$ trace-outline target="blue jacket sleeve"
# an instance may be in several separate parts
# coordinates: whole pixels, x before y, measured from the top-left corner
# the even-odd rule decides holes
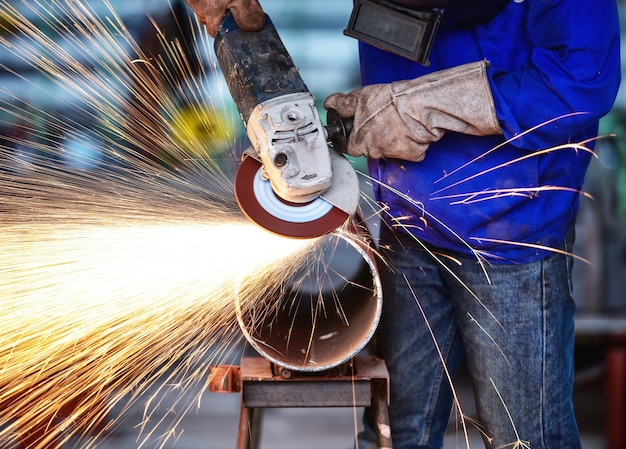
[[[508,67],[492,64],[489,76],[497,114],[506,138],[512,138],[542,123],[551,122],[513,141],[513,145],[528,149],[542,148],[548,143],[559,144],[571,137],[585,135],[588,130],[597,126],[597,121],[612,108],[620,83],[619,19],[615,0],[526,0],[525,48],[521,50],[526,54],[512,60],[517,61]]]

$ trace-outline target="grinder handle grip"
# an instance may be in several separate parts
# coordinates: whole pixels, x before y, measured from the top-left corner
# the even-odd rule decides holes
[[[333,149],[339,153],[345,153],[347,148],[347,144],[349,136],[353,128],[353,117],[345,118],[341,117],[335,109],[329,109],[327,112],[327,124],[325,127],[327,135],[327,141],[331,144]]]

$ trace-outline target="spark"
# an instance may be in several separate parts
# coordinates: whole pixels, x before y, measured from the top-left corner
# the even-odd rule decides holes
[[[500,346],[496,341],[492,335],[481,325],[479,321],[475,318],[468,312],[467,314],[470,319],[470,321],[476,324],[480,330],[491,342],[497,349],[500,353],[505,361],[510,365],[508,358]]]
[[[5,416],[19,416],[13,424],[21,429],[52,425],[53,418],[71,405],[74,420],[92,426],[107,408],[102,403],[125,392],[145,390],[156,378],[184,358],[183,370],[202,354],[210,353],[210,346],[222,346],[236,326],[232,303],[235,287],[248,284],[248,296],[238,300],[247,306],[256,300],[259,278],[278,283],[289,271],[289,260],[298,246],[301,250],[312,243],[272,237],[254,226],[243,223],[151,223],[80,226],[71,230],[64,226],[30,226],[28,238],[24,238],[24,229],[2,229],[7,242],[0,244],[0,250],[7,260],[0,269],[3,331],[0,341],[0,364],[2,368],[0,398]],[[233,250],[233,242],[245,249],[246,257]],[[188,351],[193,345],[198,347],[190,358]],[[190,375],[199,381],[200,372]],[[53,429],[45,435],[55,436]]]
[[[593,196],[588,193],[580,191],[576,189],[566,187],[551,185],[544,185],[546,186],[519,188],[492,189],[448,195],[433,197],[433,199],[446,199],[463,198],[459,201],[454,201],[449,204],[453,205],[478,203],[477,202],[493,200],[503,197],[512,196],[517,196],[531,198],[541,192],[547,191],[551,192],[560,191],[579,193],[589,199],[593,199]]]
[[[504,240],[499,239],[479,238],[475,238],[476,241],[482,241],[502,244],[505,245],[520,246],[542,250],[551,252],[556,254],[560,254],[568,256],[587,264],[591,265],[590,261],[582,257],[571,252],[562,250],[557,248],[551,247],[544,245],[514,241]]]
[[[567,118],[588,114],[584,112],[574,112],[553,118],[528,129],[497,145],[473,159],[457,168],[448,172],[441,178],[434,182],[437,183],[450,176],[471,165],[475,162],[485,157],[489,154],[498,150],[508,144],[510,144],[530,133],[534,132],[545,126],[549,125],[557,121]],[[586,151],[585,144],[584,142],[577,145]],[[577,144],[573,144],[573,148],[576,148]]]
[[[490,168],[465,178],[462,180],[447,186],[437,191],[433,192],[433,196],[445,190],[452,188],[458,185],[478,177],[497,170],[503,167],[508,166],[527,159],[535,158],[543,154],[550,153],[556,151],[569,150],[582,151],[587,152],[595,156],[595,152],[586,146],[584,141],[580,143],[576,143],[560,145],[532,152],[524,156]],[[529,188],[520,188],[519,191],[525,191]]]
[[[380,187],[389,191],[403,199],[416,208],[421,210],[421,214],[420,221],[427,224],[429,219],[441,226],[455,238],[458,239],[459,243],[467,248],[480,263],[484,265],[484,261],[479,251],[470,246],[462,237],[455,232],[452,226],[445,223],[427,211],[423,203],[419,199],[413,198],[389,185],[363,174],[360,174],[371,181],[377,183]],[[389,216],[390,219],[398,229],[404,229],[410,234],[410,230],[408,225],[402,223],[403,219],[402,217],[397,217]],[[387,212],[386,209],[382,209],[379,213],[383,214]],[[419,244],[425,247],[422,242],[418,241]],[[486,276],[487,276],[486,270],[483,270]]]
[[[521,440],[509,410],[500,392],[496,386],[492,378],[489,378],[490,381],[504,408],[508,418],[514,431],[517,440],[513,443],[508,444],[497,449],[503,449],[507,447],[511,447],[513,449],[531,449],[530,442]]]
[[[465,441],[466,447],[469,448],[469,437],[465,415],[463,412],[458,395],[453,385],[452,374],[448,369],[445,358],[444,357],[428,318],[419,300],[418,296],[414,290],[406,275],[403,275],[405,283],[410,291],[420,312],[421,313],[438,355],[444,371],[444,373],[451,388],[452,392],[454,405],[458,411],[461,419],[461,424]]]
[[[4,326],[0,341],[0,446],[9,447],[50,448],[72,441],[85,448],[97,445],[98,436],[120,424],[136,399],[148,394],[138,447],[152,438],[160,448],[180,435],[179,425],[185,413],[200,401],[201,394],[190,403],[180,395],[174,402],[183,408],[158,414],[164,391],[185,391],[208,384],[210,366],[229,357],[241,340],[233,303],[236,290],[240,308],[255,307],[259,295],[279,286],[299,268],[317,242],[283,239],[256,228],[241,215],[232,194],[232,176],[241,149],[236,148],[238,117],[230,113],[209,65],[193,63],[208,51],[207,38],[196,21],[177,26],[191,28],[195,42],[190,50],[182,38],[166,36],[155,19],[151,21],[162,51],[147,54],[108,1],[86,3],[76,0],[2,2],[0,48],[6,56],[1,67],[45,98],[52,89],[55,109],[39,107],[35,102],[24,101],[10,88],[0,88],[0,126],[20,131],[7,135],[0,144],[0,318]],[[26,66],[46,82],[21,75],[11,64]],[[115,405],[125,403],[118,419],[108,420]],[[106,11],[104,16],[96,11],[97,4]]]

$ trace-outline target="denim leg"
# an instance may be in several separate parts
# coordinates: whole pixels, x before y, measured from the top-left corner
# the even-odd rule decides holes
[[[449,300],[438,266],[430,255],[418,248],[415,242],[407,238],[401,245],[392,237],[382,235],[381,249],[384,259],[393,262],[393,268],[388,270],[381,266],[384,303],[377,335],[377,348],[379,356],[385,360],[390,376],[390,405],[389,410],[393,445],[394,449],[436,449],[442,447],[444,433],[448,423],[452,405],[451,389],[438,350],[446,360],[450,374],[454,375],[463,359],[463,347],[455,321],[453,303]],[[359,438],[359,449],[377,448],[372,419],[367,409],[364,418],[365,429]],[[406,284],[408,280],[417,295],[416,298]],[[431,330],[435,336],[437,345],[433,342]]]
[[[580,443],[572,403],[573,372],[574,322],[575,308],[570,289],[568,258],[557,253],[546,259],[531,264],[486,266],[490,283],[478,262],[465,260],[461,269],[454,269],[472,290],[474,297],[456,281],[448,279],[451,297],[455,298],[457,318],[466,350],[467,362],[476,394],[479,420],[488,432],[485,442],[488,448],[510,448],[519,440],[533,449],[580,449]]]
[[[569,258],[557,254],[535,263],[512,265],[482,265],[472,260],[462,260],[460,265],[443,256],[447,269],[408,237],[400,237],[400,244],[393,235],[384,229],[381,233],[381,251],[385,259],[393,264],[392,270],[381,270],[384,297],[383,312],[377,335],[378,352],[385,360],[390,373],[391,405],[389,410],[394,449],[441,448],[452,404],[451,390],[429,328],[434,334],[439,348],[453,377],[465,354],[477,397],[478,420],[486,432],[485,445],[491,449],[526,447],[516,443],[525,443],[533,449],[580,449],[580,443],[571,400],[573,384],[574,304],[571,295]],[[359,438],[359,449],[376,448],[376,441],[371,418],[366,410],[364,431]]]

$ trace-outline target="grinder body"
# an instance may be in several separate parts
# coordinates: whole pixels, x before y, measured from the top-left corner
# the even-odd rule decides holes
[[[291,57],[288,53],[271,20],[266,15],[266,26],[258,32],[248,32],[238,29],[231,14],[227,14],[216,35],[214,46],[217,59],[233,99],[245,123],[247,123],[253,110],[259,105],[267,101],[284,95],[310,92],[301,77]]]
[[[269,17],[264,28],[257,32],[249,32],[238,29],[231,15],[227,14],[218,31],[215,41],[215,54],[234,102],[238,109],[252,147],[246,151],[235,184],[235,191],[241,209],[256,223],[278,234],[296,237],[315,237],[334,230],[355,213],[358,205],[359,187],[355,172],[347,159],[329,148],[328,142],[332,137],[322,123],[315,105],[315,99],[306,86]],[[297,233],[292,230],[296,223]]]

